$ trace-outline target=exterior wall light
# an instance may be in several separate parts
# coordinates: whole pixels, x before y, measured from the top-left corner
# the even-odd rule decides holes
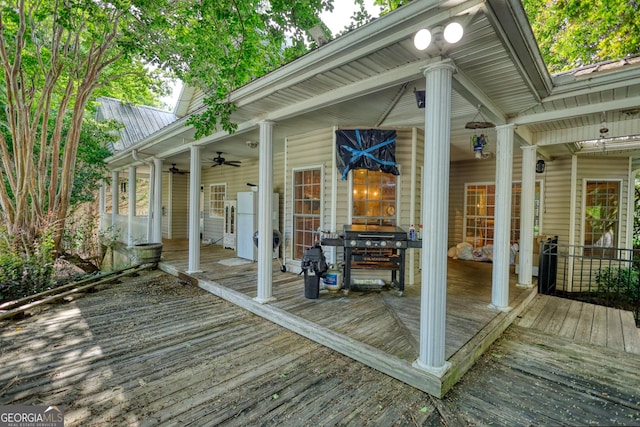
[[[414,43],[415,47],[419,50],[424,50],[430,45],[431,41],[431,32],[427,29],[420,29],[414,37]]]
[[[443,35],[445,40],[450,44],[454,44],[460,41],[464,33],[463,28],[461,24],[457,22],[452,22],[445,27]]]
[[[422,29],[417,32],[414,37],[414,46],[419,50],[424,50],[428,48],[433,40],[441,49],[443,38],[447,43],[454,44],[460,41],[463,35],[463,28],[461,24],[457,22],[451,22],[443,30],[442,27],[437,27],[433,29],[433,33],[427,29]]]

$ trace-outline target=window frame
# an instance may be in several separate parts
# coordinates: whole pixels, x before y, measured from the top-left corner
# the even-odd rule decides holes
[[[616,257],[615,249],[620,247],[619,243],[621,237],[622,215],[622,201],[623,203],[622,193],[623,181],[620,179],[609,179],[583,178],[582,187],[581,222],[581,243],[584,249],[583,255],[587,257],[602,258],[606,259]],[[588,205],[587,207],[588,189],[589,183],[608,183],[606,184],[615,183],[617,187],[616,192],[617,203],[616,210],[615,229],[613,238],[610,247],[602,247],[602,249],[596,249],[595,243],[587,244],[587,224],[589,221],[587,218]],[[597,222],[604,222],[601,220],[593,220]],[[600,236],[604,236],[605,231]],[[591,233],[593,237],[596,233]],[[612,222],[610,219],[608,222]]]
[[[224,220],[225,216],[224,204],[227,199],[227,183],[213,183],[209,185],[209,212],[208,214],[209,218],[213,218],[220,219]],[[223,191],[218,191],[214,193],[214,187],[219,187],[223,188]],[[222,194],[222,199],[214,198],[214,194]]]
[[[469,182],[464,184],[463,221],[463,228],[462,232],[463,242],[469,242],[475,247],[479,247],[494,243],[495,225],[495,182],[487,181],[481,182]],[[469,215],[468,203],[469,199],[469,187],[493,187],[493,193],[490,194],[493,198],[493,204],[486,203],[485,209],[493,208],[492,215]],[[516,200],[513,196],[515,187],[518,187],[521,195],[522,181],[513,181],[511,187],[512,194],[511,201],[511,214],[509,231],[510,241],[515,242],[520,241],[521,223],[521,211],[519,211],[519,216],[514,216]],[[543,224],[542,205],[544,188],[542,180],[535,180],[535,184],[537,197],[534,201],[534,236],[539,235]],[[477,221],[483,221],[486,225],[478,227],[473,227],[474,233],[469,236],[469,220],[475,217]],[[480,235],[474,231],[479,229],[485,231]],[[476,245],[480,240],[482,240],[482,244]],[[489,197],[489,191],[484,197]],[[488,222],[492,226],[486,226]],[[518,225],[517,229],[515,226],[516,222]]]
[[[292,168],[291,179],[292,187],[291,202],[292,200],[291,217],[292,236],[291,239],[292,259],[297,260],[301,260],[305,250],[312,246],[314,241],[319,237],[315,235],[318,228],[323,228],[324,194],[324,190],[325,174],[324,165],[313,165],[304,167]],[[313,213],[314,209],[314,200],[297,199],[296,196],[298,174],[305,172],[319,172],[319,196],[317,213]],[[313,224],[311,228],[297,228],[298,224],[298,220],[308,223],[310,220]],[[310,212],[297,212],[298,206],[311,206]],[[299,232],[303,233],[302,242],[299,242]],[[304,187],[307,185],[303,184],[299,187]],[[314,183],[308,186],[317,185]],[[307,205],[308,201],[312,204]],[[295,202],[301,202],[301,205]]]
[[[351,224],[384,225],[397,226],[399,217],[399,210],[400,205],[399,201],[401,184],[400,175],[395,175],[379,171],[372,171],[365,169],[351,170],[349,181],[349,220]],[[376,173],[388,175],[394,180],[393,185],[394,192],[393,205],[388,205],[387,208],[393,207],[393,214],[387,216],[381,215],[379,216],[355,215],[356,199],[354,195],[356,184],[355,174],[364,171],[367,175],[370,173]],[[384,207],[384,203],[389,203],[390,199],[380,198],[381,205],[380,210],[381,214]],[[367,176],[367,194],[370,185]],[[389,218],[391,223],[385,223],[385,218]],[[370,203],[368,198],[363,200],[366,204]],[[383,188],[379,186],[378,188]]]

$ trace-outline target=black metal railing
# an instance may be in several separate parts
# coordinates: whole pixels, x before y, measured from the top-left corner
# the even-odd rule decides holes
[[[606,248],[591,246],[567,245],[558,244],[558,239],[554,236],[541,244],[538,277],[538,289],[540,293],[562,297],[633,311],[637,326],[640,326],[640,249]]]

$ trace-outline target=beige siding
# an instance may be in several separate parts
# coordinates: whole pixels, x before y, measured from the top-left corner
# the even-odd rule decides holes
[[[350,180],[341,181],[341,173],[333,168],[334,128],[328,128],[302,135],[288,138],[286,149],[287,162],[286,166],[287,206],[285,213],[285,240],[286,256],[290,260],[292,256],[291,235],[292,227],[292,202],[291,189],[293,177],[293,170],[310,167],[324,167],[322,226],[324,230],[341,233],[344,225],[350,223]],[[396,148],[396,160],[400,166],[398,197],[397,224],[407,230],[410,224],[410,211],[411,181],[416,180],[415,222],[419,223],[420,207],[419,199],[421,190],[420,179],[420,167],[423,157],[423,131],[417,131],[417,153],[412,153],[412,128],[397,129]],[[354,277],[374,277],[389,280],[391,274],[386,271],[354,271]],[[332,252],[334,249],[325,248],[329,261],[342,260],[342,251],[339,247],[335,249],[335,259]],[[415,250],[413,254],[415,260],[414,267],[418,279],[419,251]],[[417,173],[411,173],[411,158],[417,157]],[[333,203],[335,203],[335,229],[331,229]],[[336,194],[332,196],[333,179],[337,189]],[[407,261],[407,270],[410,264]],[[407,272],[407,284],[409,277]]]
[[[292,190],[293,180],[293,171],[306,168],[323,168],[324,174],[323,192],[321,225],[324,230],[329,230],[331,225],[331,180],[333,176],[332,161],[333,128],[326,128],[313,132],[288,138],[285,145],[286,161],[284,185],[285,189],[284,193],[286,198],[284,216],[281,220],[284,224],[284,243],[285,257],[289,262],[293,257],[292,239],[293,223],[293,194]],[[342,192],[340,183],[338,183],[338,197]]]
[[[212,167],[203,164],[201,181],[204,188],[204,239],[211,240],[214,244],[223,245],[224,220],[221,218],[210,218],[210,184],[226,184],[226,196],[227,200],[237,200],[237,193],[241,192],[252,191],[246,183],[258,184],[259,176],[259,162],[256,158],[251,160],[242,160],[241,167],[223,166]],[[279,153],[274,155],[273,160],[273,167],[274,173],[273,180],[274,192],[279,193],[279,206],[280,228],[282,225],[282,196],[284,187],[283,182],[284,154]]]
[[[189,174],[169,174],[171,178],[171,189],[172,196],[171,200],[172,212],[171,219],[172,239],[179,239],[188,238],[189,222],[189,216],[188,212],[189,208]]]

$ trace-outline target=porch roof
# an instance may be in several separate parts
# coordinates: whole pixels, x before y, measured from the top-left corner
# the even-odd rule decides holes
[[[424,127],[424,110],[417,108],[413,90],[424,90],[422,67],[443,57],[451,58],[456,66],[453,84],[451,130],[451,161],[473,159],[469,143],[470,131],[464,126],[481,112],[483,117],[497,124],[514,123],[517,127],[517,141],[521,144],[535,144],[542,155],[549,158],[580,154],[581,147],[575,142],[599,137],[600,124],[605,118],[609,129],[608,138],[638,133],[640,118],[640,61],[631,58],[622,66],[599,66],[551,76],[547,70],[520,2],[515,0],[462,1],[416,0],[407,5],[350,32],[233,92],[230,98],[238,107],[232,118],[238,125],[238,131],[232,135],[220,131],[195,142],[193,128],[186,126],[186,116],[156,132],[129,149],[116,154],[109,159],[111,167],[117,169],[133,162],[129,151],[134,147],[145,154],[171,160],[184,170],[189,168],[189,146],[194,143],[203,146],[203,158],[215,157],[215,152],[221,151],[240,159],[256,157],[258,152],[247,147],[246,140],[259,140],[257,124],[264,120],[274,121],[274,153],[283,150],[284,138],[324,127]],[[456,45],[418,51],[413,45],[413,36],[420,29],[445,25],[452,20],[460,21],[466,30],[462,40]],[[202,109],[202,93],[187,87],[180,102],[182,112],[196,113]],[[637,156],[639,152],[634,144],[614,153],[609,143],[607,155]]]

